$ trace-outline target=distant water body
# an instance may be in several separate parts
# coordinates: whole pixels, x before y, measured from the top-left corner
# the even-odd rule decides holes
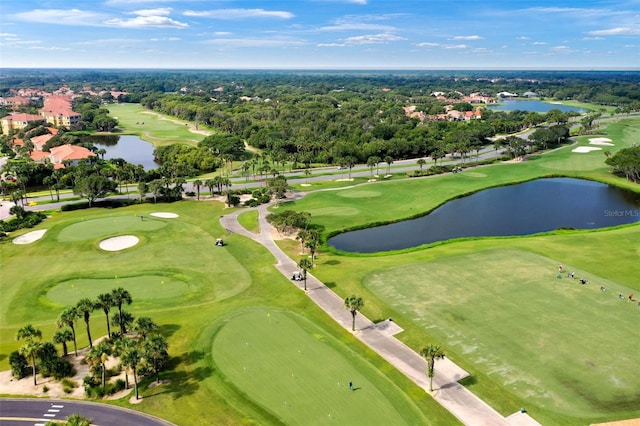
[[[498,105],[489,106],[490,109],[497,111],[514,111],[516,110],[543,113],[545,113],[553,109],[557,109],[563,112],[572,112],[570,111],[581,113],[586,112],[586,110],[554,103],[543,102],[538,100],[504,100]]]

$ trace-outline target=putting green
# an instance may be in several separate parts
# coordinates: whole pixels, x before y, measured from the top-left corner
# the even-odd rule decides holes
[[[147,216],[142,221],[139,215],[116,215],[94,219],[80,221],[66,227],[58,234],[58,241],[65,242],[81,241],[118,234],[134,233],[136,231],[152,231],[160,229],[168,225],[166,220]]]
[[[159,299],[178,298],[188,292],[189,288],[188,283],[172,277],[156,275],[140,275],[142,276],[98,279],[92,278],[83,278],[64,281],[51,288],[46,294],[49,300],[62,305],[73,305],[83,298],[96,299],[99,294],[108,293],[114,288],[121,287],[126,288],[130,293],[133,300],[142,302],[146,300]]]
[[[366,198],[377,197],[381,196],[381,192],[372,190],[355,190],[351,189],[351,190],[340,191],[336,193],[339,196],[349,198]]]
[[[558,261],[528,252],[516,250],[490,250],[378,271],[368,276],[365,285],[378,296],[431,333],[482,371],[523,399],[554,412],[577,417],[604,416],[636,408],[640,392],[640,375],[628,373],[636,370],[640,339],[637,330],[639,306],[618,298],[618,294],[629,295],[633,290],[614,282],[564,264],[564,273],[558,279]],[[574,271],[576,279],[567,278],[566,271]],[[588,280],[588,285],[580,285],[580,278]]]
[[[420,423],[421,416],[404,397],[395,386],[355,354],[345,351],[343,346],[303,317],[294,314],[257,308],[253,310],[240,313],[226,321],[215,337],[212,350],[213,358],[226,378],[242,393],[256,404],[271,412],[285,424],[291,425],[356,424],[382,424],[395,425]],[[348,385],[352,380],[356,391],[350,391]]]

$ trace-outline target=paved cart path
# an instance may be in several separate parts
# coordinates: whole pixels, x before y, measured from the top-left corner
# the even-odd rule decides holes
[[[461,379],[469,374],[447,358],[436,361],[436,374],[433,379],[434,392],[429,392],[429,379],[426,373],[426,361],[416,352],[394,337],[382,327],[378,326],[359,312],[356,318],[356,331],[354,335],[409,378],[432,395],[434,399],[466,425],[491,426],[505,425],[534,426],[540,424],[525,413],[517,412],[505,418],[478,397],[457,382]],[[297,263],[286,255],[276,244],[272,236],[277,232],[266,220],[268,205],[262,205],[257,208],[259,215],[260,233],[251,233],[238,223],[236,215],[246,212],[245,209],[221,217],[221,224],[228,232],[242,235],[251,238],[266,247],[277,259],[276,268],[289,279],[294,272],[299,270]],[[308,272],[307,279],[307,294],[313,301],[346,329],[351,331],[352,323],[351,313],[343,306],[343,299]],[[302,290],[305,284],[301,281],[290,281]]]

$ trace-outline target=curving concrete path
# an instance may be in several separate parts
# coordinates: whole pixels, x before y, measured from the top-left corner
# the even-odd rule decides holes
[[[526,413],[517,412],[505,418],[478,397],[457,382],[469,374],[448,359],[437,360],[436,373],[433,379],[434,391],[429,392],[429,380],[426,373],[426,362],[420,355],[363,315],[359,313],[356,318],[356,329],[355,336],[413,381],[432,395],[434,399],[449,411],[465,425],[490,426],[508,425],[517,426],[541,426]],[[294,271],[299,270],[296,262],[288,257],[275,243],[272,236],[276,229],[266,221],[268,205],[262,205],[256,208],[259,213],[259,224],[261,232],[257,235],[248,231],[237,222],[237,215],[248,210],[240,210],[220,218],[221,224],[228,232],[242,235],[252,239],[266,247],[277,259],[276,267],[288,280]],[[350,312],[343,307],[343,299],[308,272],[307,279],[307,294],[313,301],[346,329],[351,331],[352,319]],[[303,282],[291,281],[295,285],[303,291]]]

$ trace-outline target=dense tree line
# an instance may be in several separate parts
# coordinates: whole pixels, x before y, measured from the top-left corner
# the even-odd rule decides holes
[[[612,156],[608,157],[605,162],[612,167],[613,173],[624,176],[627,179],[636,183],[640,183],[640,146],[634,146],[634,147],[622,149]]]

